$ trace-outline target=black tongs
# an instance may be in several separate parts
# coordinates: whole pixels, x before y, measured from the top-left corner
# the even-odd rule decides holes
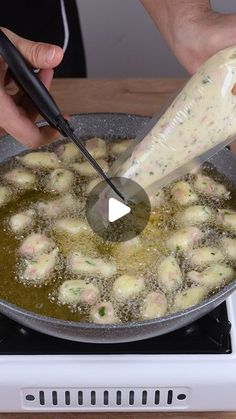
[[[8,65],[9,67],[10,76],[31,100],[38,111],[49,124],[51,126],[59,131],[64,136],[68,137],[73,141],[97,172],[109,185],[118,196],[124,201],[123,197],[116,187],[106,175],[102,169],[90,154],[84,145],[75,134],[71,126],[61,113],[59,108],[50,94],[33,70],[28,64],[22,55],[7,37],[1,29],[0,32],[0,54]]]

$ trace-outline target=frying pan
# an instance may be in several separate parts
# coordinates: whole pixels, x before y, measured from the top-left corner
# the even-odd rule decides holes
[[[122,324],[104,325],[88,323],[82,323],[57,319],[37,314],[20,308],[3,300],[0,300],[0,312],[12,319],[25,326],[46,334],[70,340],[85,342],[104,343],[112,343],[125,342],[145,339],[164,334],[187,325],[208,313],[225,300],[236,288],[236,280],[235,280],[215,294],[201,303],[182,311],[159,318],[151,320],[132,322]],[[140,116],[125,114],[109,114],[102,113],[98,114],[82,114],[73,116],[72,121],[73,125],[76,129],[76,135],[83,139],[97,136],[112,141],[122,138],[134,138],[140,129],[144,128],[149,118]],[[217,170],[226,176],[236,188],[236,158],[228,149],[222,150],[210,160]],[[0,163],[5,161],[26,149],[18,143],[10,136],[5,136],[0,139]]]

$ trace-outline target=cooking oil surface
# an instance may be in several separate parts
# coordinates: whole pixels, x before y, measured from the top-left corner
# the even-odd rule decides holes
[[[27,209],[35,209],[38,203],[50,201],[62,195],[47,191],[46,184],[50,172],[42,170],[30,170],[37,175],[37,184],[34,189],[23,192],[18,188],[11,185],[13,193],[10,202],[0,209],[0,229],[1,233],[0,252],[1,279],[0,284],[0,298],[28,310],[44,315],[66,320],[91,322],[90,312],[91,307],[84,304],[74,306],[60,303],[58,299],[58,291],[61,284],[66,280],[82,278],[96,285],[100,290],[99,301],[112,301],[120,321],[139,320],[141,315],[139,309],[148,291],[159,291],[159,284],[157,280],[157,271],[161,260],[170,253],[166,246],[166,239],[177,227],[176,216],[183,208],[174,202],[170,194],[172,185],[165,189],[165,199],[161,206],[156,207],[152,211],[148,225],[139,237],[136,244],[104,242],[101,238],[91,232],[77,235],[70,235],[54,230],[54,224],[58,217],[44,218],[38,214],[32,227],[20,234],[16,234],[11,231],[9,224],[9,220],[11,216]],[[32,232],[41,232],[53,239],[59,250],[58,262],[54,271],[46,281],[39,285],[35,285],[21,278],[26,263],[19,254],[19,248],[23,240]],[[115,263],[117,269],[116,276],[109,278],[105,278],[99,275],[77,274],[71,272],[68,268],[67,260],[72,253],[77,251],[89,257],[100,258]],[[145,289],[140,293],[138,298],[123,302],[117,301],[113,295],[113,288],[114,280],[122,274],[127,274],[145,278]],[[207,206],[217,212],[218,208],[236,209],[236,196],[235,191],[229,183],[209,165],[204,168],[203,173],[224,184],[230,192],[230,198],[226,201],[207,198],[200,194],[197,204]],[[68,216],[85,220],[86,187],[91,180],[75,173],[75,181],[70,191],[78,202],[78,206],[70,213],[65,212],[61,217]],[[198,246],[217,246],[220,237],[224,237],[226,233],[215,221],[212,221],[204,227],[205,235]],[[178,251],[175,255],[184,278],[186,274],[190,269],[187,258]],[[22,167],[17,160],[13,159],[1,166],[1,175],[15,167]],[[172,311],[174,294],[167,294],[168,306],[167,313]],[[187,175],[185,179],[192,185],[194,175]],[[184,279],[183,288],[188,287],[188,281]],[[227,232],[227,237],[234,237],[233,233]],[[112,162],[108,152],[107,162]],[[9,185],[4,179],[2,185]],[[234,262],[227,264],[234,267]]]

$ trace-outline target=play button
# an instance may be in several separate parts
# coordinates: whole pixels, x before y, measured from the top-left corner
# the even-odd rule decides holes
[[[103,181],[96,185],[89,195],[86,204],[86,216],[89,224],[95,233],[107,241],[118,242],[130,240],[138,235],[143,231],[147,224],[149,219],[151,209],[149,199],[145,191],[135,182],[129,179],[121,177],[111,178],[113,183],[125,198],[125,202]]]
[[[114,222],[121,218],[130,213],[131,210],[129,206],[126,205],[114,198],[109,198],[108,203],[109,201],[108,208],[108,219],[110,222]]]

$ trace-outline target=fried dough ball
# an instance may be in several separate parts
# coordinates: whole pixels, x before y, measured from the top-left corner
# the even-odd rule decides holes
[[[11,229],[14,233],[19,233],[27,229],[27,228],[32,226],[34,222],[35,212],[33,209],[29,209],[18,213],[10,217],[9,221],[9,225]]]
[[[74,161],[79,160],[82,156],[82,155],[78,147],[73,143],[67,143],[59,146],[55,151],[60,160],[64,163],[63,164],[73,163]]]
[[[88,161],[83,161],[85,162],[78,162],[74,163],[70,166],[74,171],[78,173],[82,176],[87,177],[93,177],[97,175],[97,173],[96,171],[93,167]],[[104,172],[108,172],[109,167],[107,162],[104,160],[97,160],[97,162]]]
[[[184,181],[179,181],[172,187],[171,191],[171,195],[174,200],[180,205],[187,206],[185,205],[190,205],[195,203],[198,201],[198,197],[196,193],[193,190],[191,186],[188,182]]]
[[[200,303],[207,295],[208,291],[206,287],[198,285],[199,286],[193,286],[187,289],[177,293],[175,297],[174,304],[173,309],[174,307],[174,311],[178,311],[183,310]]]
[[[16,159],[20,161],[24,166],[35,169],[54,169],[60,166],[60,162],[57,156],[54,152],[50,152],[36,151],[23,155],[25,156],[17,156]]]
[[[200,174],[199,174],[194,182],[194,189],[201,194],[208,196],[214,199],[214,198],[221,199],[228,199],[230,195],[230,193],[223,184],[220,183],[207,176]]]
[[[233,268],[223,264],[218,263],[210,266],[201,272],[193,271],[188,272],[187,276],[189,280],[196,284],[201,285],[205,287],[210,291],[212,291],[227,283],[234,278],[235,274]]]
[[[59,291],[58,297],[59,301],[63,304],[75,305],[80,304],[86,304],[91,305],[95,304],[99,296],[99,291],[98,287],[93,284],[81,279],[76,279],[74,280],[67,280],[60,286]]]
[[[104,277],[108,278],[116,274],[116,265],[113,263],[104,260],[100,258],[93,258],[88,256],[84,256],[79,252],[74,252],[69,256],[68,261],[68,265],[72,272],[76,274],[100,275]]]
[[[61,168],[59,168],[52,171],[49,176],[49,180],[46,186],[48,190],[59,193],[63,193],[68,192],[71,188],[73,184],[74,178],[74,174],[69,170]]]
[[[37,179],[35,174],[26,169],[22,168],[16,168],[9,171],[3,176],[8,182],[21,189],[30,189],[34,186],[35,186]]]
[[[27,266],[26,267],[25,271],[23,272],[22,279],[28,281],[28,282],[40,285],[48,279],[55,269],[58,257],[58,249],[55,249],[51,252],[46,254],[42,254],[36,258],[32,260],[27,260],[25,261]]]
[[[162,260],[158,267],[157,276],[158,284],[162,291],[166,293],[171,293],[177,290],[182,284],[183,280],[181,271],[178,263],[176,259],[172,256],[169,256]]]
[[[167,248],[171,250],[172,251],[186,251],[193,247],[196,244],[203,238],[204,234],[199,228],[192,226],[190,226],[183,229],[178,230],[172,233],[166,242]]]
[[[167,311],[167,300],[165,294],[159,291],[155,291],[157,292],[151,292],[146,296],[140,309],[141,318],[145,320],[156,318],[164,316]]]
[[[50,250],[55,246],[55,244],[52,239],[48,238],[45,234],[39,233],[32,233],[24,239],[19,249],[19,254],[24,257],[29,258],[34,258],[44,253],[46,253]]]
[[[99,303],[91,309],[91,318],[94,323],[103,324],[108,324],[117,323],[119,320],[116,314],[113,306],[111,302],[109,301],[106,301]]]
[[[115,280],[113,286],[113,294],[116,300],[123,302],[134,299],[135,298],[143,291],[145,287],[145,283],[143,278],[130,275],[122,275]]]
[[[187,208],[177,214],[176,220],[178,224],[183,226],[194,225],[200,225],[204,223],[206,223],[212,220],[214,216],[214,212],[210,207],[202,205],[195,205]]]
[[[7,204],[11,199],[13,195],[13,193],[12,191],[9,187],[5,186],[0,186],[0,207],[1,207]]]

